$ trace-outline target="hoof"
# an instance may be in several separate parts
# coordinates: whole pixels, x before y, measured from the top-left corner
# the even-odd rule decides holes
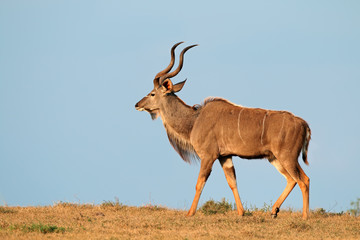
[[[191,213],[189,211],[186,215],[186,217],[191,217],[195,214],[193,213]]]
[[[277,213],[280,211],[278,207],[277,209],[276,207],[275,212],[274,214],[271,214],[271,216],[274,220],[277,216]]]
[[[238,216],[243,217],[245,214],[243,210],[242,212],[238,212]]]

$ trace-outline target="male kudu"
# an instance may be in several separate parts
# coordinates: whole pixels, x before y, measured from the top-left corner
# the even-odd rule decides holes
[[[170,72],[174,64],[175,56],[175,49],[181,42],[174,45],[171,50],[171,62],[165,69],[157,74],[154,79],[154,87],[152,91],[135,105],[137,110],[149,112],[153,120],[160,116],[162,120],[171,144],[183,159],[188,162],[195,158],[201,161],[200,170],[196,186],[196,193],[190,209],[187,215],[191,216],[195,214],[200,196],[204,186],[211,172],[213,164],[218,158],[224,171],[228,184],[233,192],[236,203],[238,214],[243,216],[244,210],[238,192],[235,171],[232,160],[232,156],[237,156],[248,159],[265,158],[286,178],[287,182],[285,189],[273,206],[271,213],[275,218],[282,204],[297,183],[302,191],[303,201],[303,219],[307,218],[309,214],[309,179],[298,163],[298,157],[301,151],[303,160],[308,166],[307,151],[311,133],[307,122],[287,111],[276,111],[257,108],[250,108],[236,105],[222,98],[207,98],[202,105],[188,106],[174,94],[182,89],[186,80],[174,85],[170,79],[179,73],[183,65],[184,52],[197,45],[188,46],[181,52],[179,64],[176,70]]]

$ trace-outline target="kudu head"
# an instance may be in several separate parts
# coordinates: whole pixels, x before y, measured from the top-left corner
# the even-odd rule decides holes
[[[171,49],[171,60],[169,65],[163,70],[156,75],[153,81],[154,87],[152,91],[138,102],[135,106],[136,110],[149,112],[153,120],[159,116],[161,106],[164,101],[164,99],[170,95],[174,95],[174,93],[179,92],[183,87],[186,81],[185,80],[176,84],[172,84],[171,78],[177,75],[181,71],[183,64],[184,55],[186,51],[193,47],[198,45],[192,45],[184,48],[180,55],[180,59],[178,67],[172,72],[168,72],[172,69],[175,61],[175,48],[180,44],[184,42],[179,42],[174,45]]]

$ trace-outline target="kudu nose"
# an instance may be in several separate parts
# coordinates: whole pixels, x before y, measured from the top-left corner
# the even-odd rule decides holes
[[[139,106],[139,102],[135,104],[135,109],[141,111],[141,108]]]

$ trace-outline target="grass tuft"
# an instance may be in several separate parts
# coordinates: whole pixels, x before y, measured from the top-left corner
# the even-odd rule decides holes
[[[9,213],[15,213],[18,212],[14,210],[7,207],[4,207],[0,206],[0,213],[8,214]]]
[[[214,200],[210,200],[206,202],[200,207],[200,211],[204,214],[207,215],[211,215],[220,213],[224,214],[229,211],[233,210],[232,204],[223,198],[221,201],[215,202]]]
[[[357,200],[352,202],[351,203],[352,208],[347,211],[349,212],[351,216],[355,216],[356,217],[360,216],[360,198],[357,198]]]
[[[142,209],[144,209],[152,211],[162,211],[167,210],[167,208],[162,206],[155,205],[149,204],[146,205],[139,208]]]
[[[327,211],[323,208],[317,208],[311,212],[313,212],[313,214],[323,216],[327,215]]]
[[[126,206],[121,203],[120,204],[119,198],[115,197],[115,201],[103,201],[103,203],[99,206],[102,208],[106,208],[110,207],[111,208],[116,208],[114,209],[119,210],[125,208]]]
[[[50,233],[63,233],[65,232],[65,228],[63,227],[59,227],[55,225],[48,225],[40,223],[35,223],[28,225],[24,224],[20,225],[10,225],[8,229],[13,231],[16,230],[20,230],[24,232],[24,233],[33,232],[37,232],[45,234]]]
[[[311,229],[311,225],[307,222],[306,221],[302,221],[298,220],[299,221],[293,221],[289,224],[289,228],[292,229],[293,229],[299,232],[306,231]]]

